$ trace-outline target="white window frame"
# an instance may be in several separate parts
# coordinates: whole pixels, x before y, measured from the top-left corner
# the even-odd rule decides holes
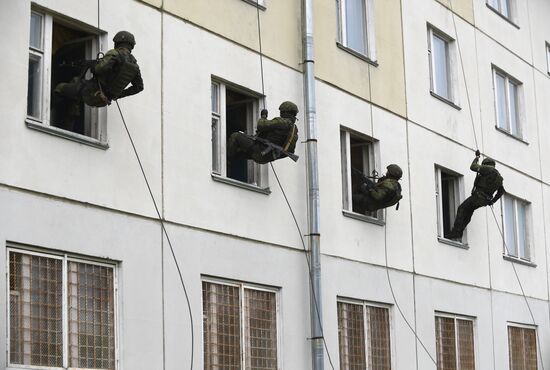
[[[443,199],[441,191],[442,187],[442,173],[445,173],[455,178],[454,189],[455,206],[454,204],[455,213],[454,217],[456,217],[456,211],[461,203],[464,199],[463,175],[436,164],[435,167],[435,189],[437,209],[437,224],[438,238],[451,241],[454,243],[458,241],[445,238],[444,234],[443,213]],[[467,238],[465,230],[462,239],[462,244],[466,244]]]
[[[546,42],[545,45],[546,56],[547,64],[547,74],[550,75],[550,43],[548,42]]]
[[[390,360],[391,368],[395,370],[395,354],[396,352],[394,344],[395,343],[393,330],[393,318],[392,305],[388,304],[349,298],[337,297],[337,303],[351,304],[361,306],[363,307],[363,321],[365,344],[364,342],[365,349],[366,363],[368,368],[368,361],[369,348],[368,344],[370,339],[368,324],[368,318],[367,307],[383,308],[388,311],[388,329],[390,344]]]
[[[507,336],[507,343],[508,359],[510,359],[510,345],[509,328],[512,327],[524,329],[534,330],[535,334],[536,352],[537,369],[540,369],[541,364],[540,363],[540,354],[539,356],[540,347],[538,331],[538,327],[533,325],[519,323],[513,322],[507,322],[506,328]]]
[[[226,182],[253,188],[268,189],[268,181],[267,166],[258,164],[251,160],[248,160],[248,182],[243,182],[227,177],[227,140],[225,140],[227,134],[226,119],[226,88],[249,96],[256,99],[249,114],[247,122],[248,129],[247,133],[251,135],[255,134],[259,110],[261,95],[244,88],[213,77],[211,83],[211,112],[212,164],[211,171],[213,177],[218,179],[222,178]],[[217,99],[214,98],[217,93]]]
[[[261,10],[265,10],[266,8],[266,0],[241,0],[243,1],[257,7]]]
[[[275,294],[276,306],[276,312],[277,348],[277,366],[278,370],[282,370],[282,331],[281,314],[280,289],[272,287],[250,283],[234,281],[216,277],[204,276],[201,279],[201,292],[203,282],[234,287],[239,288],[239,308],[240,328],[241,350],[241,368],[246,369],[246,338],[244,318],[245,314],[243,309],[245,304],[244,299],[244,290],[246,289],[273,293]],[[204,311],[204,303],[201,297],[201,316]],[[202,348],[202,353],[204,353],[204,348]]]
[[[34,48],[29,45],[29,58],[40,59],[40,73],[41,73],[39,86],[40,90],[38,98],[39,102],[38,107],[40,113],[36,116],[26,115],[26,122],[29,127],[45,132],[105,148],[107,145],[106,114],[105,110],[85,106],[85,119],[87,122],[88,132],[84,135],[53,126],[51,119],[51,78],[52,68],[51,64],[53,27],[54,20],[67,26],[90,33],[90,43],[87,47],[86,55],[86,59],[95,59],[99,51],[99,45],[104,35],[99,35],[93,34],[93,28],[75,24],[75,23],[53,15],[45,11],[32,8],[31,13],[42,16],[41,28],[42,44],[42,50]],[[29,28],[30,26],[30,16],[29,18]],[[90,74],[86,75],[89,79]]]
[[[7,370],[35,369],[40,370],[45,369],[52,370],[57,369],[61,370],[65,369],[69,369],[69,356],[68,348],[69,344],[68,290],[68,262],[73,262],[89,264],[111,268],[113,271],[113,298],[114,322],[113,326],[114,330],[114,356],[115,370],[120,368],[119,364],[120,360],[119,351],[119,301],[118,278],[118,269],[116,264],[93,258],[89,259],[81,258],[66,253],[46,252],[28,249],[19,248],[15,246],[9,246],[6,250],[6,275],[8,278],[6,281],[6,295],[7,321],[6,350]],[[9,257],[12,252],[28,255],[60,260],[62,261],[62,314],[63,346],[63,368],[31,365],[10,364],[10,297],[9,280],[10,272],[10,261]],[[83,368],[70,368],[74,370],[90,370]]]
[[[336,0],[338,17],[338,39],[337,43],[346,49],[357,55],[365,57],[370,61],[376,63],[377,58],[376,51],[375,29],[374,18],[374,0],[364,0],[365,14],[363,15],[365,23],[365,35],[363,35],[364,46],[366,53],[354,49],[348,44],[347,35],[346,12],[347,0]]]
[[[477,322],[475,317],[471,317],[467,316],[448,313],[439,312],[435,312],[435,318],[440,317],[442,318],[453,319],[454,323],[455,341],[455,347],[456,359],[455,357],[456,365],[456,369],[460,370],[459,340],[457,326],[457,320],[466,321],[472,322],[472,335],[474,347],[474,364],[476,369],[478,369],[478,362],[477,339]],[[437,345],[437,329],[436,327],[436,347]]]
[[[496,128],[507,133],[508,134],[522,140],[523,136],[523,113],[522,84],[521,82],[499,68],[495,66],[492,67],[493,75],[493,85],[495,105],[495,110]],[[498,91],[497,80],[497,75],[504,79],[505,88],[504,95],[504,101],[506,108],[506,116],[503,121],[499,114],[499,100],[500,92]],[[516,96],[515,95],[516,113],[516,126],[517,134],[513,131],[511,116],[512,118],[512,107],[510,93],[510,85],[515,86]],[[506,127],[502,127],[501,124],[505,120]]]
[[[457,106],[459,105],[457,90],[458,82],[457,71],[456,73],[457,59],[455,49],[455,40],[451,37],[429,24],[428,25],[428,50],[430,74],[430,92],[445,101]],[[437,91],[436,92],[437,81],[435,53],[432,52],[435,37],[446,43],[445,44],[446,55],[445,60],[447,75],[447,89],[446,96]]]
[[[516,7],[515,0],[494,0],[496,2],[496,6],[492,4],[492,0],[487,0],[486,4],[490,9],[494,11],[501,16],[511,22],[515,22]],[[504,4],[508,5],[507,6],[507,10],[508,14],[504,13],[505,9]]]
[[[532,247],[531,238],[532,233],[531,231],[530,202],[506,193],[501,199],[501,215],[504,235],[503,244],[503,254],[507,257],[531,263],[534,261],[534,251]],[[507,234],[509,230],[506,223],[506,212],[505,201],[506,197],[512,199],[514,211],[513,210],[515,243],[516,243],[517,255],[511,254],[509,248],[506,244]],[[518,228],[519,221],[518,214],[518,203],[523,203],[525,212],[525,240],[524,242],[525,248],[524,252],[519,250],[520,242]]]
[[[373,169],[380,168],[379,163],[379,142],[373,138],[344,127],[340,127],[341,161],[342,185],[342,205],[344,213],[348,215],[353,214],[355,218],[359,218],[369,220],[383,221],[383,210],[378,210],[376,217],[353,212],[352,193],[352,177],[351,154],[351,135],[368,142],[367,152],[363,151],[363,168],[361,169],[365,175],[370,175]]]

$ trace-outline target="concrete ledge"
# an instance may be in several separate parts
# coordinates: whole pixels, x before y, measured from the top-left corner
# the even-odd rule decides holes
[[[46,125],[36,121],[27,118],[25,121],[28,128],[49,134],[55,136],[66,139],[96,148],[105,150],[109,148],[109,143],[101,141],[97,139],[76,133],[58,128],[53,126]]]
[[[213,180],[219,182],[238,187],[244,189],[249,190],[260,193],[266,195],[272,194],[271,193],[271,191],[269,187],[265,188],[261,188],[255,185],[250,184],[246,183],[240,181],[225,177],[215,174],[212,173],[211,176]]]
[[[386,222],[382,219],[380,219],[349,211],[345,210],[341,211],[345,217],[347,217],[365,222],[375,224],[380,226],[384,226]]]

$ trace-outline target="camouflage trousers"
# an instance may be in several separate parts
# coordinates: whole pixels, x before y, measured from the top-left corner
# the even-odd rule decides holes
[[[93,79],[89,80],[86,80],[76,76],[70,83],[59,83],[55,89],[55,93],[68,101],[68,104],[70,100],[74,104],[79,104],[81,100],[86,104],[93,107],[103,107],[107,105],[101,98],[97,96],[97,92],[100,91],[99,86],[97,81]]]
[[[454,238],[461,238],[464,230],[471,220],[474,212],[477,209],[491,204],[491,202],[486,195],[476,190],[472,195],[462,202],[458,208],[457,213],[452,230],[450,233],[449,237]]]
[[[267,148],[267,146],[254,140],[252,137],[241,132],[234,132],[229,138],[227,144],[227,154],[229,160],[249,159],[253,160],[257,163],[262,164],[268,163],[277,159],[273,157],[273,153],[272,151],[262,154]]]

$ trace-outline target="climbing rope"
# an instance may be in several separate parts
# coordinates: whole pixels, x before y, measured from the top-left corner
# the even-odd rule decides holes
[[[302,232],[292,207],[289,201],[285,191],[280,181],[271,161],[270,166],[285,200],[293,219],[299,235],[308,267],[308,275],[315,308],[317,315],[317,319],[319,323],[324,347],[327,354],[330,365],[333,370],[335,369],[328,348],[327,344],[325,339],[323,326],[320,317],[320,311],[317,303],[317,299],[313,285],[313,278],[311,274],[311,263],[307,248],[303,236]]]
[[[261,79],[262,93],[262,98],[263,96],[262,103],[262,108],[264,108],[265,110],[266,104],[264,78],[263,57],[262,48],[261,25],[260,16],[260,9],[259,0],[256,0],[257,18],[258,37],[259,47],[260,72]]]
[[[136,158],[140,168],[156,212],[157,216],[162,228],[163,232],[166,237],[181,283],[187,304],[190,321],[191,346],[190,365],[190,369],[193,370],[194,358],[194,327],[192,311],[190,301],[185,283],[184,282],[179,264],[177,260],[173,246],[157,204],[140,158],[137,150],[127,125],[118,101],[115,101],[127,134],[133,149]]]
[[[465,88],[470,116],[470,118],[472,125],[476,149],[479,150],[473,115],[468,87],[460,44],[455,18],[455,14],[452,3],[453,0],[448,1],[452,17],[460,63],[462,74],[464,81]],[[531,317],[534,326],[538,327],[528,300],[514,262],[510,261],[516,278],[518,282],[521,292]],[[496,224],[503,240],[503,243],[508,254],[510,254],[505,240],[505,236],[500,226],[492,205],[490,206]],[[544,370],[544,364],[542,354],[539,346],[538,352],[540,359],[542,370]],[[539,336],[538,329],[535,331],[539,345],[540,346],[541,342]],[[476,177],[480,175],[477,172]]]
[[[374,131],[373,108],[372,88],[371,69],[371,64],[367,61],[368,82],[369,86],[370,112],[371,139],[372,145],[374,146],[375,137],[374,135]],[[373,163],[374,169],[370,172],[375,180],[378,176],[378,172],[376,168],[377,164],[376,155],[376,151],[373,147],[372,154],[373,152]]]

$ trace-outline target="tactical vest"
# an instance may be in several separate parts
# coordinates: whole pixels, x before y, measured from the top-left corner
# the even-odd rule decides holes
[[[401,196],[402,189],[400,184],[396,180],[398,188],[396,191],[394,191],[393,197],[387,200],[389,201],[385,202],[384,203],[383,209],[384,208],[390,207],[398,203],[402,198],[402,194]]]
[[[495,168],[491,173],[483,175],[479,174],[474,181],[474,185],[477,191],[480,191],[490,198],[494,193],[496,191],[501,187],[503,183],[503,179],[499,172]]]
[[[139,71],[139,66],[138,66],[135,58],[129,53],[118,51],[118,62],[108,83],[108,88],[106,92],[109,98],[114,99],[118,98],[122,93],[131,81],[135,78]]]

